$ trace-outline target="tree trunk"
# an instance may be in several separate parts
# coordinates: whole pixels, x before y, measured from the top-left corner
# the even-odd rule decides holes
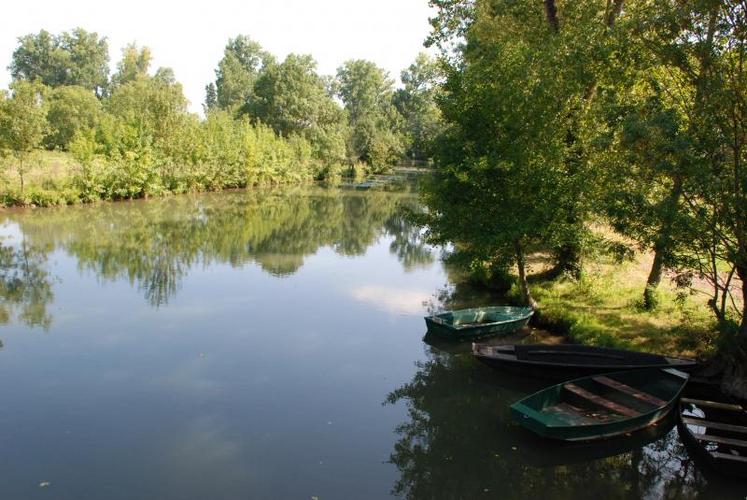
[[[747,344],[747,262],[736,265],[737,273],[741,281],[742,301],[743,301],[742,308],[742,318],[739,330],[739,339]]]
[[[606,22],[608,27],[611,28],[613,27],[617,17],[619,16],[622,11],[624,0],[613,0],[610,6],[610,2],[608,2],[607,11]]]
[[[19,157],[19,162],[18,171],[20,179],[20,191],[22,195],[24,191],[24,168],[22,156],[20,159]]]
[[[656,306],[656,290],[660,284],[663,268],[663,251],[657,250],[655,253],[653,262],[647,281],[643,297],[643,305],[646,310],[653,310]]]
[[[643,297],[643,304],[645,309],[650,310],[654,309],[656,305],[655,296],[656,290],[660,284],[663,271],[664,257],[670,250],[672,228],[682,193],[682,179],[679,175],[674,178],[674,185],[667,201],[665,211],[663,215],[661,227],[656,241],[654,245],[655,256],[647,281]]]
[[[558,272],[564,272],[570,274],[573,278],[578,279],[580,278],[582,269],[581,262],[581,245],[577,241],[572,243],[566,243],[557,249],[557,261],[556,268]]]
[[[524,251],[519,240],[514,243],[516,255],[516,263],[518,268],[519,278],[519,284],[522,295],[522,298],[525,304],[537,310],[537,303],[533,298],[529,289],[526,273],[526,264]]]
[[[559,20],[557,16],[557,7],[554,0],[544,0],[546,18],[551,29],[555,32],[559,32]]]

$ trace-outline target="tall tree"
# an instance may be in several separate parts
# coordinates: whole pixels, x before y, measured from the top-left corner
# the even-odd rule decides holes
[[[28,167],[29,159],[35,149],[39,148],[47,130],[45,92],[45,87],[35,82],[16,81],[11,86],[12,96],[0,102],[3,106],[0,110],[0,147],[9,150],[17,159],[16,170],[19,176],[21,191],[24,191],[24,176]]]
[[[401,157],[404,150],[404,142],[402,134],[402,119],[393,104],[393,82],[382,68],[377,67],[373,62],[362,60],[350,60],[337,70],[338,91],[348,113],[351,130],[350,149],[353,158],[362,160],[376,166],[383,166],[391,164]]]
[[[38,34],[30,34],[19,38],[19,45],[14,51],[9,69],[14,80],[24,80],[28,81],[39,80],[46,85],[53,87],[65,85],[77,85],[93,91],[101,98],[108,83],[109,63],[108,44],[106,38],[100,38],[97,33],[88,32],[80,28],[55,36],[42,29]]]
[[[448,127],[437,159],[441,172],[423,194],[430,209],[425,218],[434,241],[451,241],[480,260],[515,266],[524,302],[534,303],[527,285],[527,253],[536,249],[553,250],[560,265],[577,273],[578,250],[587,232],[585,227],[597,190],[597,179],[587,160],[586,137],[589,127],[589,104],[593,96],[598,73],[609,58],[609,26],[605,19],[605,4],[600,2],[564,3],[561,11],[551,2],[479,0],[472,2],[448,1],[436,3],[441,8],[434,19],[433,42],[442,47],[447,76],[440,105]]]
[[[255,97],[244,106],[243,111],[253,118],[271,126],[276,132],[286,137],[297,135],[304,137],[314,146],[316,158],[337,162],[344,160],[345,154],[345,139],[347,135],[345,113],[327,92],[323,80],[316,72],[316,63],[310,55],[289,54],[282,63],[269,65],[257,80],[254,90]]]
[[[224,55],[215,71],[216,80],[211,89],[207,89],[206,106],[210,107],[213,103],[222,109],[236,111],[254,98],[254,86],[262,71],[267,67],[275,63],[274,57],[262,49],[261,45],[245,35],[240,35],[229,40],[224,50]],[[213,98],[210,94],[213,90],[215,94]]]
[[[152,61],[152,55],[151,50],[147,47],[138,48],[137,44],[133,42],[122,49],[122,57],[120,61],[117,65],[117,70],[112,77],[112,89],[147,75]]]
[[[48,133],[44,141],[46,146],[51,149],[56,148],[66,150],[71,140],[77,132],[94,128],[98,123],[101,117],[102,109],[101,103],[90,90],[77,86],[64,86],[53,89],[49,92],[47,118],[49,125]]]
[[[413,64],[401,72],[401,79],[405,87],[397,90],[394,97],[394,104],[406,122],[405,128],[408,138],[408,156],[417,159],[426,159],[431,155],[435,140],[444,128],[440,110],[437,105],[438,85],[442,77],[442,72],[438,61],[424,53],[420,53]]]

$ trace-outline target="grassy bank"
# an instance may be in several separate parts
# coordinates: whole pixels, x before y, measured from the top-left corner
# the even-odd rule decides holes
[[[651,312],[642,308],[642,295],[653,256],[647,253],[636,253],[631,260],[621,263],[610,256],[602,255],[587,259],[582,277],[576,280],[564,277],[549,281],[534,281],[530,287],[541,308],[536,320],[538,325],[563,333],[572,342],[601,346],[625,348],[676,355],[706,357],[714,352],[718,335],[717,327],[707,303],[708,297],[696,287],[692,290],[678,289],[668,277],[663,280],[658,292],[658,307]]]
[[[267,168],[245,168],[238,164],[229,169],[208,164],[180,166],[160,163],[150,158],[112,160],[102,156],[96,157],[85,168],[70,153],[59,151],[41,151],[33,152],[26,161],[22,185],[17,160],[12,156],[0,158],[0,207],[29,206],[44,207],[103,201],[156,197],[185,193],[249,187],[259,185],[309,182],[316,178],[324,178],[334,182],[346,173],[340,165],[319,173],[302,160],[296,165],[297,154],[278,155],[275,150],[268,153],[273,158],[266,162]],[[359,176],[364,167],[359,166],[354,173]]]

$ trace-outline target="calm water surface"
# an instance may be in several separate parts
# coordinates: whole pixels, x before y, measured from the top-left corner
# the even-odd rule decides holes
[[[423,315],[434,308],[452,305],[468,290],[453,285],[436,249],[423,246],[419,232],[401,217],[400,208],[415,204],[407,192],[292,189],[177,197],[171,199],[56,209],[3,212],[0,264],[0,395],[0,498],[5,499],[363,499],[396,496],[411,498],[745,498],[745,486],[714,480],[698,471],[668,423],[626,440],[594,446],[552,446],[510,424],[508,405],[543,384],[502,375],[476,364],[460,347],[425,344]],[[463,305],[478,305],[488,299],[467,293]]]

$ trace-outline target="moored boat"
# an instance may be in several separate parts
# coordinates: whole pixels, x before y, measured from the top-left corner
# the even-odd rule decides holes
[[[700,365],[694,360],[625,350],[566,344],[553,345],[541,344],[493,345],[475,343],[472,347],[472,353],[480,361],[494,368],[519,372],[542,378],[565,380],[600,373],[647,368],[675,368],[682,371],[692,371]]]
[[[715,394],[707,399],[680,398],[678,415],[678,431],[689,452],[700,462],[718,473],[747,478],[747,413],[742,405],[734,402],[727,398]]]
[[[587,441],[617,436],[647,427],[665,417],[672,409],[689,377],[686,373],[670,368],[662,369],[654,368],[618,372],[581,378],[546,388],[513,404],[511,410],[514,421],[544,437],[567,441]]]
[[[534,312],[531,307],[502,306],[486,307],[449,311],[426,317],[425,321],[429,332],[456,339],[479,338],[494,335],[507,334],[526,326]]]

